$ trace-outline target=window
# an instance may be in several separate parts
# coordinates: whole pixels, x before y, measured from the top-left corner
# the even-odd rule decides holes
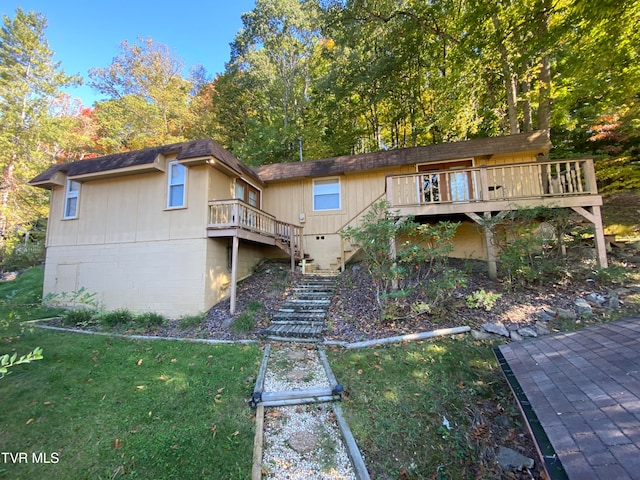
[[[248,195],[248,203],[249,205],[257,208],[258,206],[258,194],[257,192],[253,190],[249,190]]]
[[[67,219],[77,218],[78,214],[78,201],[79,197],[80,183],[72,180],[68,180],[67,182],[65,194],[64,218]]]
[[[332,210],[339,210],[341,207],[340,182],[338,178],[329,179],[315,180],[313,186],[313,211]]]
[[[184,207],[186,203],[185,201],[186,185],[186,167],[176,162],[170,162],[168,165],[168,184],[167,207],[172,208]]]
[[[255,208],[260,208],[260,191],[255,187],[242,179],[237,179],[234,186],[234,198],[241,200],[246,203]]]
[[[239,182],[240,181],[236,181],[235,186],[235,199],[239,199],[244,201],[245,197],[245,186],[244,184]]]

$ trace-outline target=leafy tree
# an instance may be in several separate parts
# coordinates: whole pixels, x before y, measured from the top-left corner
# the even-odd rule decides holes
[[[6,237],[16,225],[25,223],[42,214],[46,206],[46,196],[23,185],[43,169],[51,159],[44,146],[51,142],[58,132],[54,129],[50,110],[52,102],[59,94],[61,88],[79,81],[76,77],[67,76],[53,60],[53,52],[49,47],[44,33],[47,25],[46,19],[39,13],[24,11],[18,8],[13,19],[4,14],[0,34],[0,237]]]
[[[227,69],[226,77],[217,82],[216,89],[223,99],[229,99],[231,93],[240,90],[247,92],[234,104],[240,107],[232,117],[234,125],[242,112],[247,114],[240,129],[246,132],[241,144],[234,151],[250,163],[269,163],[294,160],[298,158],[299,146],[305,134],[305,112],[312,84],[311,71],[311,61],[318,39],[315,1],[283,0],[258,0],[254,9],[243,15],[243,27],[238,33],[232,46],[232,57]]]
[[[412,218],[395,216],[388,201],[382,200],[373,204],[370,209],[364,216],[360,226],[347,228],[340,234],[359,247],[375,287],[376,299],[379,309],[380,320],[395,317],[412,291],[424,289],[427,297],[418,303],[417,314],[431,312],[441,304],[463,280],[459,273],[446,268],[446,259],[453,249],[453,238],[459,223],[442,222],[432,225],[415,223]]]
[[[126,41],[122,42],[119,54],[107,68],[90,69],[91,86],[109,98],[105,101],[97,102],[94,114],[100,123],[103,148],[108,151],[120,151],[183,140],[185,130],[190,123],[192,113],[189,106],[194,83],[182,77],[183,63],[170,50],[166,45],[153,43],[151,37],[132,44]]]

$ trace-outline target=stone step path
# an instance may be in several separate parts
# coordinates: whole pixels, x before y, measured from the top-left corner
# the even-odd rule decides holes
[[[324,330],[326,313],[334,293],[336,276],[321,276],[305,275],[289,292],[287,297],[276,314],[271,318],[271,324],[263,333],[268,340],[280,341],[309,342],[313,343],[322,341],[322,334]]]
[[[252,480],[273,479],[309,480],[342,479],[369,480],[369,476],[354,438],[343,416],[338,402],[342,397],[342,387],[337,381],[329,365],[325,352],[320,345],[282,343],[266,343],[255,387],[249,402],[256,412],[256,428],[253,459]]]

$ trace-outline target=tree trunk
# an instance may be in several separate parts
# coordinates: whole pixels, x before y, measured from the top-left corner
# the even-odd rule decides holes
[[[12,154],[9,162],[2,175],[2,182],[0,188],[1,193],[0,196],[0,239],[5,237],[9,225],[9,221],[7,215],[10,197],[13,192],[15,185],[14,170],[15,172],[15,154]]]
[[[496,33],[499,37],[497,48],[500,54],[502,72],[504,79],[504,84],[506,92],[506,97],[508,110],[509,128],[509,134],[516,134],[520,132],[519,127],[517,101],[517,76],[513,71],[509,62],[507,49],[504,43],[504,39],[501,34],[502,27],[499,18],[494,14],[492,18]]]
[[[537,128],[541,130],[548,130],[550,126],[551,110],[550,88],[551,80],[551,72],[549,55],[544,55],[541,60],[539,79],[540,84],[539,93],[539,103],[537,119]]]
[[[529,97],[530,87],[530,83],[527,79],[521,83],[522,94],[522,98],[523,97],[521,102],[522,106],[523,118],[523,131],[528,132],[533,130],[533,125],[532,112],[531,105]]]
[[[539,80],[540,85],[539,90],[539,103],[537,119],[537,128],[541,130],[548,130],[550,126],[551,110],[551,100],[550,96],[551,90],[551,64],[549,55],[547,51],[541,52]],[[552,8],[551,0],[540,0],[539,6],[541,15],[538,32],[539,38],[544,39],[548,37],[549,33],[549,18],[551,14]]]

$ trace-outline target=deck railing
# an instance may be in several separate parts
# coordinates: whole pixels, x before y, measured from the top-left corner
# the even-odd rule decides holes
[[[495,201],[579,195],[594,195],[598,193],[593,163],[593,159],[574,159],[569,160],[475,167],[423,172],[413,174],[391,175],[387,177],[387,199],[394,206],[423,205],[449,203]]]
[[[294,247],[295,251],[301,252],[302,238],[302,227],[277,220],[275,216],[243,202],[237,199],[221,200],[209,201],[209,210],[208,229],[219,229],[238,228],[270,237]]]

